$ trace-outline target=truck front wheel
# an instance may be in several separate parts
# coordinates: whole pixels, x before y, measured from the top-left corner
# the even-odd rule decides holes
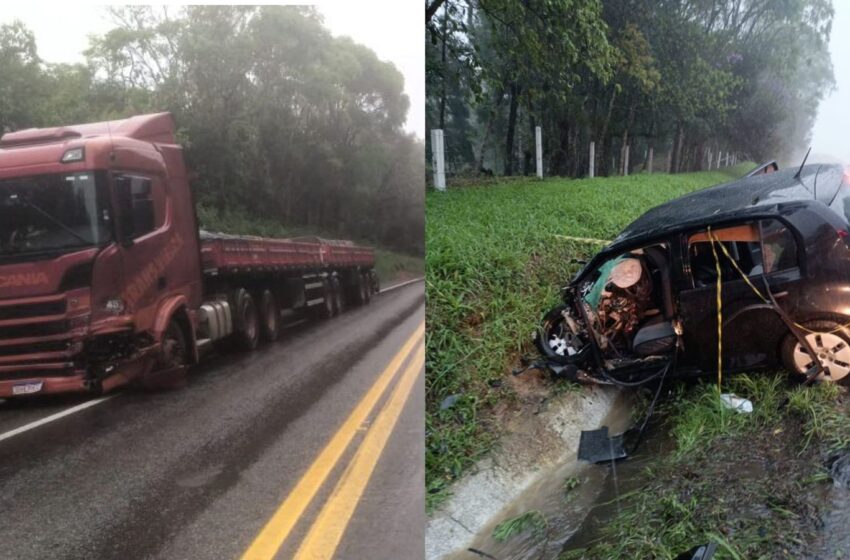
[[[260,326],[259,315],[256,304],[248,291],[239,287],[233,294],[232,299],[234,306],[234,325],[235,329],[234,336],[237,347],[242,350],[247,351],[253,350],[258,346]]]
[[[162,341],[162,365],[164,369],[169,369],[188,365],[189,361],[188,346],[185,333],[183,329],[176,319],[172,318],[163,334]]]

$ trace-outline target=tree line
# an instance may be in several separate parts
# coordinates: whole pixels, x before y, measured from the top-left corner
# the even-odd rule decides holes
[[[423,142],[402,130],[409,106],[401,73],[390,63],[379,60],[373,51],[345,37],[333,38],[315,8],[295,6],[196,6],[179,8],[136,6],[109,9],[115,27],[101,36],[92,36],[83,64],[52,64],[39,58],[34,34],[19,22],[0,26],[0,131],[113,119],[148,112],[170,111],[177,122],[188,165],[198,177],[192,185],[200,205],[212,211],[276,220],[293,229],[361,239],[411,253],[424,252]]]
[[[589,167],[589,142],[595,143],[597,173],[605,175],[623,173],[625,146],[630,146],[629,172],[645,169],[652,148],[656,167],[676,172],[706,169],[709,153],[733,152],[757,161],[795,157],[808,145],[819,102],[834,84],[828,45],[834,12],[831,0],[426,0],[426,129],[444,129],[447,171],[453,175],[496,173],[507,175],[534,173],[534,127],[542,127],[545,172],[550,175],[583,176]]]

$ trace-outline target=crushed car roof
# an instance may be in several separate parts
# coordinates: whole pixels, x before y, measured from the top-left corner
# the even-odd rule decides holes
[[[607,254],[646,240],[689,229],[709,225],[738,217],[777,214],[781,204],[817,200],[828,205],[835,195],[844,177],[844,167],[836,164],[811,164],[802,168],[799,178],[796,177],[798,168],[790,168],[767,174],[762,174],[711,187],[688,194],[652,208],[625,228],[603,252]]]

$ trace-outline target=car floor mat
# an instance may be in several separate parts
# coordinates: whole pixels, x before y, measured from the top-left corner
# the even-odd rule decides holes
[[[611,437],[609,437],[608,427],[604,426],[598,429],[583,431],[581,433],[578,451],[578,459],[594,463],[607,462],[622,459],[627,457],[627,453],[624,447],[623,438],[623,434]]]

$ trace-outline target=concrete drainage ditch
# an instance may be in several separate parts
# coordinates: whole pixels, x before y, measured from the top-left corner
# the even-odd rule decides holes
[[[607,471],[576,460],[577,450],[581,431],[609,425],[612,434],[621,432],[628,427],[631,407],[626,394],[610,387],[582,387],[579,391],[566,393],[548,400],[542,411],[509,420],[499,446],[470,473],[454,485],[452,496],[431,515],[426,532],[426,559],[431,560],[445,559],[456,560],[477,558],[466,549],[475,548],[502,560],[509,558],[540,557],[541,543],[513,539],[508,543],[496,543],[492,537],[492,530],[503,520],[528,511],[540,511],[552,522],[562,523],[565,529],[541,545],[556,552],[579,527],[596,499]],[[568,507],[553,502],[564,481],[571,477],[583,479]]]

